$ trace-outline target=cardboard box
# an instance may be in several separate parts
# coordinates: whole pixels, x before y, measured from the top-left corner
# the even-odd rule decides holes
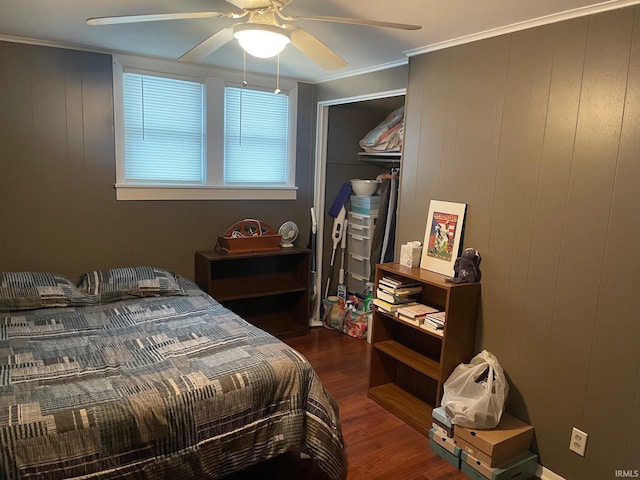
[[[455,445],[453,438],[447,437],[446,432],[442,432],[438,427],[434,427],[430,430],[429,435],[430,439],[434,441],[442,447],[452,453],[456,454],[460,448]]]
[[[511,461],[529,450],[535,428],[505,413],[504,413],[499,424],[495,429],[483,430],[472,429],[456,426],[454,433],[454,443],[468,454],[483,463],[491,467],[499,467]]]
[[[430,433],[430,439],[429,443],[430,449],[436,453],[439,456],[455,467],[460,469],[461,461],[461,450],[454,445],[453,452],[450,451],[443,447],[432,438],[431,437],[431,430]]]
[[[513,461],[502,467],[489,467],[473,457],[462,451],[461,456],[461,468],[463,472],[471,478],[477,480],[510,480],[514,479],[523,480],[528,480],[535,476],[537,468],[537,455],[528,451]]]

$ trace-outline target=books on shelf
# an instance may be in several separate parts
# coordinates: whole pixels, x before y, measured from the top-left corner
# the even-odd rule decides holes
[[[436,308],[426,305],[417,303],[414,305],[403,306],[396,310],[396,317],[399,319],[417,326],[421,326],[424,322],[426,317],[430,314],[438,312]]]
[[[408,287],[390,287],[379,282],[378,288],[386,292],[391,293],[398,295],[408,295],[419,294],[422,290],[422,286]]]
[[[438,309],[419,303],[414,304],[416,305],[401,306],[397,311],[398,315],[403,315],[412,318],[424,318],[430,314],[435,314],[438,310]]]
[[[386,301],[380,298],[373,298],[373,304],[378,307],[378,309],[386,313],[394,314],[398,308],[411,305],[411,303],[398,304],[394,304]]]
[[[429,325],[433,327],[434,329],[439,330],[443,330],[445,322],[445,316],[446,316],[445,312],[436,312],[431,314],[426,315],[424,319],[424,323]]]
[[[445,321],[446,313],[443,311],[426,315],[420,327],[438,335],[443,337]]]
[[[444,324],[445,322],[446,316],[446,312],[442,311],[438,311],[427,314],[426,317],[438,323]]]
[[[428,331],[439,336],[443,336],[443,329],[437,329],[432,326],[429,323],[425,322],[417,326],[423,329]]]
[[[415,304],[415,298],[416,294],[414,293],[403,294],[393,293],[387,291],[379,287],[376,292],[376,297],[393,304],[404,304],[414,302]]]
[[[388,291],[392,293],[397,293],[397,291],[401,290],[411,289],[413,293],[418,293],[422,290],[422,285],[420,282],[412,281],[408,279],[400,277],[387,276],[383,276],[378,283],[378,287]]]
[[[416,326],[421,326],[424,320],[421,318],[413,318],[402,315],[399,315],[396,311],[396,318],[404,322],[409,323]]]

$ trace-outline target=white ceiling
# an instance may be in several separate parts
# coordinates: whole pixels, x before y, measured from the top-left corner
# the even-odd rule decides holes
[[[347,67],[331,71],[323,70],[290,45],[280,56],[280,75],[304,81],[317,82],[397,65],[406,62],[408,56],[477,39],[574,17],[639,3],[640,0],[612,0],[601,2],[589,0],[296,0],[284,9],[285,14],[351,17],[422,25],[422,30],[406,31],[377,27],[301,20],[294,22],[324,42],[348,62]],[[239,11],[224,0],[0,0],[0,40],[16,41],[115,53],[128,53],[175,59],[212,34],[239,21],[225,18],[178,20],[120,25],[90,26],[85,23],[88,17],[202,11]],[[206,58],[206,64],[242,71],[243,56],[235,39]],[[274,74],[276,68],[275,59],[260,60],[247,56],[247,71]]]

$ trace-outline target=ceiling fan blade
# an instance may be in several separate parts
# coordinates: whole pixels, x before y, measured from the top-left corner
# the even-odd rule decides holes
[[[229,27],[219,31],[206,39],[181,56],[178,60],[182,61],[195,62],[203,60],[232,39],[233,39],[233,28]]]
[[[336,53],[315,37],[302,29],[296,29],[291,32],[291,44],[319,65],[326,70],[333,70],[341,68],[347,65],[346,61]]]
[[[293,20],[310,20],[340,23],[363,25],[383,27],[406,30],[417,30],[423,27],[416,25],[395,23],[363,19],[342,17],[324,16],[292,16],[292,17],[281,15],[283,19],[288,21]]]
[[[87,19],[86,23],[89,25],[100,25],[119,24],[145,22],[173,20],[222,17],[239,18],[246,14],[238,14],[231,12],[186,12],[184,13],[150,14],[135,15],[127,16],[96,17]]]

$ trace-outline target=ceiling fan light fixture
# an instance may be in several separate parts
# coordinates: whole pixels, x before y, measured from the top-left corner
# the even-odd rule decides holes
[[[275,26],[260,24],[241,24],[234,27],[234,36],[238,41],[242,48],[249,54],[259,58],[268,58],[276,56],[283,51],[286,45],[290,43],[290,33],[282,28]]]

